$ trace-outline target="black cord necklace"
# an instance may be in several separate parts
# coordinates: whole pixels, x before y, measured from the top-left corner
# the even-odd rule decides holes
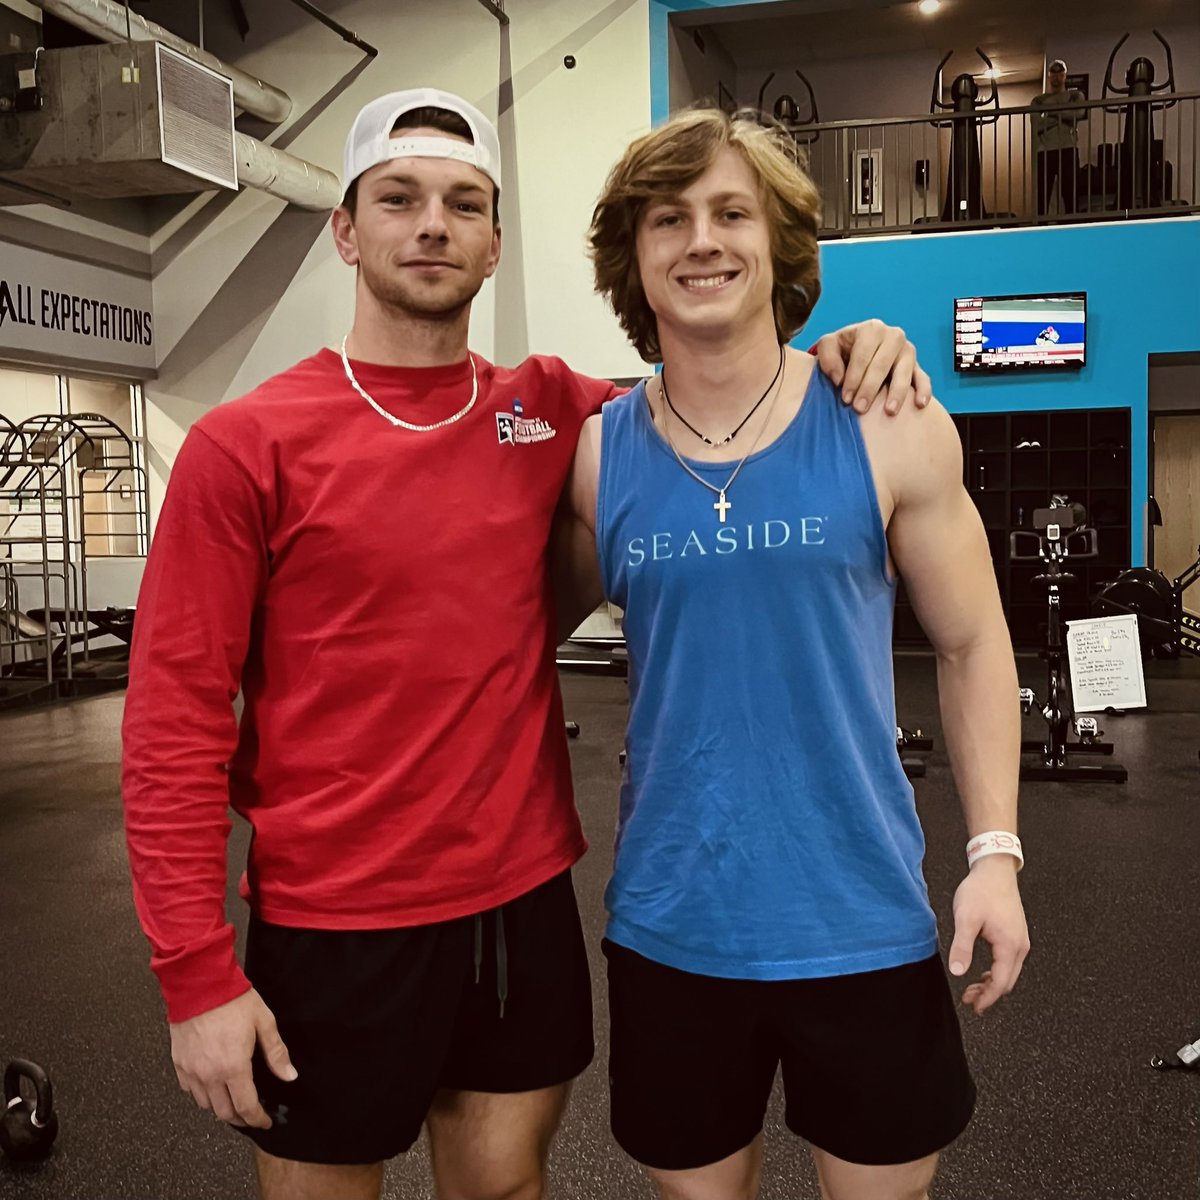
[[[670,410],[685,427],[708,446],[719,448],[731,442],[762,404],[777,382],[782,371],[784,362],[785,347],[781,344],[779,364],[774,376],[761,396],[733,431],[720,441],[714,441],[698,430],[676,410],[670,399],[665,380],[665,370],[660,373],[660,382],[664,400]]]

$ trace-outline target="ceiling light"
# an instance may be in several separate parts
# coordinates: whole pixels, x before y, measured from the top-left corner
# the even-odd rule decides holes
[[[993,80],[999,78],[1002,73],[998,68],[993,67],[988,69],[982,74],[985,78]]]
[[[937,12],[940,7],[940,0],[920,0],[918,5],[919,11],[925,15],[932,15]]]

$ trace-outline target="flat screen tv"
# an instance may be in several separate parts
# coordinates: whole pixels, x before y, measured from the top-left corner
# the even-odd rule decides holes
[[[1086,337],[1086,292],[1065,293],[958,298],[954,302],[955,370],[966,372],[1006,372],[1030,369],[1048,370],[1081,369],[1085,363]]]

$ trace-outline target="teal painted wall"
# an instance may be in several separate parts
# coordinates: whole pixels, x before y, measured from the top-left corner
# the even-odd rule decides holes
[[[822,243],[823,295],[797,345],[808,345],[820,333],[873,315],[904,328],[918,349],[919,359],[933,377],[936,396],[951,412],[1011,411],[1056,408],[1129,407],[1132,411],[1131,482],[1131,557],[1134,564],[1145,562],[1145,500],[1148,493],[1148,355],[1200,350],[1200,217],[1165,220],[953,234],[869,238]],[[953,371],[953,301],[956,296],[1036,293],[1044,290],[1088,292],[1087,365],[1081,371],[1049,376],[1034,372],[1018,377],[962,376]],[[743,0],[649,0],[651,121],[656,124],[668,116],[668,25],[671,12],[735,6]]]
[[[920,361],[931,374],[938,399],[952,412],[988,412],[1062,408],[1129,407],[1132,411],[1131,480],[1131,558],[1136,565],[1144,562],[1144,509],[1148,488],[1148,355],[1200,350],[1200,218],[875,239],[821,243],[822,296],[798,344],[809,344],[815,335],[872,315],[904,328],[917,348]],[[1012,376],[962,375],[953,371],[953,299],[958,296],[1045,292],[1087,291],[1087,364],[1082,370],[1057,374],[1034,372]]]

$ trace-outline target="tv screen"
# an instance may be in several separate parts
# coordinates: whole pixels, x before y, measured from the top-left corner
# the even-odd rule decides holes
[[[955,369],[959,371],[1008,371],[1034,368],[1057,370],[1083,368],[1085,361],[1086,335],[1086,292],[1056,294],[959,298],[955,300]]]

